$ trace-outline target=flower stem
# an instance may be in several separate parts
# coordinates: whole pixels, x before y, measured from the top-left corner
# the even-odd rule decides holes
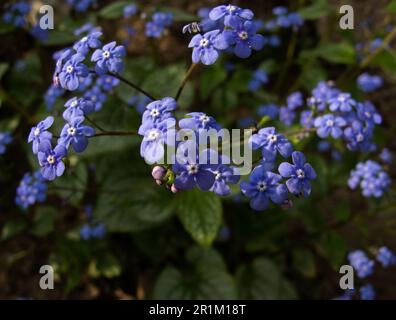
[[[137,135],[139,134],[135,131],[105,131],[96,134],[90,137],[108,136],[132,136]]]
[[[146,91],[130,81],[119,75],[114,73],[110,73],[110,71],[108,74],[116,78],[133,88],[141,93],[152,100],[157,100],[155,97]]]
[[[86,115],[85,114],[85,119],[94,126],[94,127],[103,132],[106,132],[106,130],[104,129],[92,120]]]
[[[175,97],[175,100],[178,101],[185,86],[189,78],[193,72],[195,68],[198,64],[193,63],[188,70],[179,88]]]

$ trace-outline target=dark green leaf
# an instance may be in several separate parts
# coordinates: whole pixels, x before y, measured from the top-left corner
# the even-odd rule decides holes
[[[311,278],[315,277],[316,273],[316,268],[315,261],[314,257],[310,251],[302,249],[298,249],[293,251],[293,263],[295,267],[300,273],[306,277]]]
[[[222,207],[221,200],[214,193],[204,192],[196,189],[188,191],[184,191],[176,195],[176,206],[179,217],[184,227],[189,233],[195,241],[204,246],[210,246],[215,238],[222,222]]]
[[[40,207],[36,209],[36,211],[34,219],[34,223],[32,231],[33,234],[37,236],[44,236],[50,233],[54,228],[54,222],[56,217],[58,213],[57,209],[53,207]]]
[[[331,6],[329,4],[327,0],[315,0],[312,5],[306,7],[301,9],[298,11],[302,18],[306,20],[314,20],[322,17],[327,15],[331,10]]]
[[[123,16],[123,11],[125,6],[131,3],[130,1],[119,1],[111,3],[110,4],[106,6],[99,12],[99,16],[106,19],[115,19],[119,18]]]
[[[5,240],[11,238],[11,237],[16,235],[23,231],[26,227],[26,224],[24,220],[20,219],[14,219],[9,221],[3,226],[1,236],[1,240]]]

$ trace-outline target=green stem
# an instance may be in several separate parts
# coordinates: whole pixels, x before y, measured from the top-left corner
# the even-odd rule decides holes
[[[193,72],[195,68],[198,64],[194,64],[193,62],[188,70],[179,88],[175,97],[175,100],[178,101],[185,86],[189,78]]]

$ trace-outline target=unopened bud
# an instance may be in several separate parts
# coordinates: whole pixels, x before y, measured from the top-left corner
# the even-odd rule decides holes
[[[164,183],[163,182],[162,180],[155,180],[156,184],[160,186]]]
[[[152,177],[156,180],[162,180],[164,177],[166,173],[166,169],[160,166],[155,166],[152,170]]]
[[[282,203],[281,207],[283,208],[281,209],[288,210],[293,207],[293,203],[292,200],[286,200],[286,201]]]
[[[171,187],[171,192],[175,194],[179,191],[173,183]]]

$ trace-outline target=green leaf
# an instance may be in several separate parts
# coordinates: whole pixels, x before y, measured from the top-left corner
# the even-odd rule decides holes
[[[331,11],[331,7],[328,2],[327,0],[315,0],[312,5],[306,7],[301,9],[298,11],[302,18],[306,20],[314,20],[325,16]]]
[[[163,11],[174,13],[173,14],[173,20],[176,22],[191,22],[199,20],[199,19],[196,15],[192,15],[182,10],[175,8],[168,8]]]
[[[206,69],[201,75],[200,78],[200,91],[202,99],[206,99],[214,89],[222,83],[227,77],[227,73],[224,68],[219,65],[221,67],[214,67]]]
[[[153,299],[159,299],[236,299],[236,295],[235,284],[231,276],[226,269],[226,267],[221,257],[214,249],[194,247],[187,252],[186,259],[189,265],[182,271],[170,266],[164,269],[159,276],[155,285],[153,292]]]
[[[370,65],[377,66],[381,68],[384,73],[390,74],[394,77],[396,77],[396,53],[390,50],[385,50],[381,52],[371,61]]]
[[[123,16],[123,11],[125,6],[131,3],[130,1],[117,1],[106,6],[99,12],[99,16],[102,18],[109,19],[115,19],[119,18]]]
[[[317,58],[321,58],[331,63],[342,64],[352,64],[356,63],[356,55],[354,47],[350,44],[346,42],[339,43],[328,43],[322,44],[316,48],[312,50],[307,51],[302,51],[299,58],[301,64],[305,59],[309,60]]]
[[[386,9],[389,13],[396,13],[396,0],[392,0],[387,6]]]
[[[184,191],[176,195],[176,208],[179,218],[187,232],[191,235],[194,240],[201,245],[206,246],[210,246],[214,240],[222,223],[222,206],[221,201],[218,196],[210,192],[203,192],[197,189],[186,191]]]
[[[308,278],[312,278],[315,277],[316,273],[316,268],[315,261],[314,257],[310,251],[302,249],[298,249],[293,251],[293,263],[296,269],[304,276]]]
[[[45,41],[44,45],[50,46],[59,45],[63,45],[72,43],[76,41],[78,39],[73,34],[63,31],[51,30],[49,33],[49,37],[47,41]]]
[[[1,235],[1,240],[6,240],[20,233],[26,228],[26,224],[24,220],[18,218],[16,219],[11,220],[4,224]]]
[[[34,223],[32,231],[33,234],[37,236],[44,236],[48,234],[53,231],[54,227],[54,222],[56,217],[58,213],[57,209],[53,207],[40,207],[36,209],[36,213],[34,219]]]
[[[1,79],[7,70],[9,66],[7,63],[0,63],[0,81]]]
[[[256,258],[254,261],[239,268],[237,275],[238,299],[296,299],[297,297],[295,290],[288,280],[285,279],[281,274],[278,267],[270,260],[265,258]]]
[[[346,251],[347,249],[345,241],[340,235],[335,232],[330,232],[323,234],[317,246],[318,250],[322,255],[328,259],[330,263],[334,270],[338,270],[343,261],[345,257]]]

